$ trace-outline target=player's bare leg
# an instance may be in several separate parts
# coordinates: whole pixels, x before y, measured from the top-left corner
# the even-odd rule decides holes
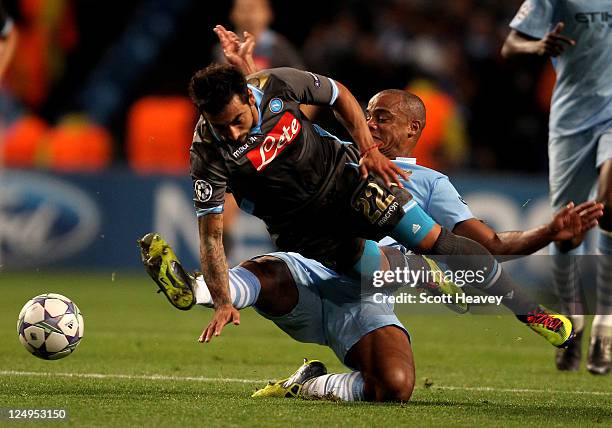
[[[259,280],[261,284],[261,289],[255,305],[258,309],[267,314],[273,316],[281,316],[290,313],[296,305],[298,301],[298,291],[291,274],[285,262],[273,256],[263,256],[255,259],[246,261],[240,264],[240,265],[254,274]]]
[[[409,400],[413,392],[415,381],[415,367],[411,345],[405,332],[394,326],[387,326],[374,331],[365,336],[347,352],[346,362],[360,371],[364,380],[364,398],[368,401],[398,401],[405,402]]]

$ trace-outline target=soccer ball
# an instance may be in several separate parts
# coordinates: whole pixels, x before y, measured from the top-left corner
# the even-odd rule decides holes
[[[79,308],[68,298],[59,294],[49,293],[37,296],[28,301],[22,308],[18,318],[17,327],[20,343],[31,353],[37,357],[47,360],[53,360],[63,358],[71,354],[76,348],[83,336],[84,328],[84,322]]]

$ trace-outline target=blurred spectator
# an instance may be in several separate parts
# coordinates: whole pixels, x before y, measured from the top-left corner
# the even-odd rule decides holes
[[[313,0],[307,3],[287,3],[280,0],[238,0],[212,3],[189,0],[123,0],[120,10],[99,2],[77,2],[73,0],[2,0],[20,30],[20,45],[5,80],[17,102],[13,105],[7,95],[0,96],[0,118],[9,125],[24,115],[34,115],[52,125],[69,112],[85,113],[93,122],[107,127],[118,146],[114,153],[115,161],[128,157],[128,109],[142,97],[184,97],[189,76],[211,60],[212,51],[217,61],[223,57],[211,28],[228,17],[239,37],[247,30],[257,38],[255,55],[258,67],[294,66],[328,75],[346,84],[362,102],[372,93],[388,87],[403,88],[410,80],[427,79],[438,93],[450,99],[460,121],[451,121],[450,129],[461,123],[466,132],[448,131],[441,133],[462,142],[448,145],[448,138],[441,138],[440,151],[429,155],[443,169],[464,164],[480,169],[509,169],[542,172],[546,169],[546,154],[538,140],[547,138],[547,99],[551,82],[542,62],[535,61],[519,68],[499,60],[499,50],[506,33],[506,24],[522,0],[495,2],[488,0],[382,0],[375,2],[368,0]],[[316,121],[343,137],[343,130],[323,108]],[[306,67],[293,43],[301,45]],[[308,23],[308,32],[296,24],[298,20]],[[32,149],[24,146],[25,158]],[[275,10],[277,17],[272,30]]]
[[[426,125],[420,138],[420,142],[413,151],[413,156],[417,158],[420,165],[445,172],[463,166],[467,153],[467,143],[466,126],[456,102],[450,95],[442,91],[431,82],[422,79],[411,82],[405,89],[421,98],[427,109]]]
[[[52,1],[36,0],[20,0],[18,4],[21,15],[21,20],[19,24],[20,37],[19,46],[8,74],[8,84],[13,97],[28,108],[35,111],[45,102],[53,84],[63,75],[66,55],[77,45],[78,36],[73,11],[73,6],[71,0],[56,0]]]
[[[351,65],[354,61],[352,58],[358,53],[356,49],[358,45],[360,37],[358,23],[351,12],[337,14],[331,22],[322,22],[316,23],[311,30],[303,48],[304,53],[310,69],[316,72],[326,75],[334,75],[334,78],[341,79],[346,75],[353,71]]]
[[[255,37],[256,45],[253,55],[257,69],[262,69],[286,66],[303,69],[304,67],[300,54],[295,48],[285,37],[269,28],[274,16],[269,0],[235,0],[230,14],[230,20],[234,27],[234,31],[240,38],[245,30]],[[225,62],[220,46],[216,45],[214,49],[214,56],[216,61]]]
[[[14,54],[17,41],[17,32],[14,26],[13,20],[8,15],[4,8],[1,0],[0,1],[0,81],[1,81],[6,69]]]

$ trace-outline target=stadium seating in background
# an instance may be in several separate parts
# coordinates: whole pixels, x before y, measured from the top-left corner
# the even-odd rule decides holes
[[[47,144],[47,165],[51,170],[66,172],[97,172],[109,167],[112,161],[112,138],[110,134],[104,127],[90,122],[86,118],[67,118],[49,132]]]
[[[8,128],[4,136],[4,142],[1,146],[2,150],[0,157],[4,166],[18,168],[33,168],[39,166],[41,161],[40,156],[46,135],[49,129],[49,125],[41,119],[35,116],[23,116]]]
[[[85,119],[73,117],[63,121],[55,127],[51,127],[43,120],[34,116],[24,116],[12,124],[6,131],[1,156],[3,164],[8,167],[21,168],[40,168],[64,172],[98,172],[110,166],[112,159],[112,137],[106,129],[90,122]]]
[[[126,147],[128,162],[132,169],[138,173],[151,174],[158,173],[184,175],[189,172],[189,148],[191,144],[196,116],[194,108],[188,98],[182,97],[152,97],[143,98],[135,102],[128,113]]]

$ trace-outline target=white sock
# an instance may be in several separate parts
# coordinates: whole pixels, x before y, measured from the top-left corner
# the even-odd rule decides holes
[[[319,398],[332,395],[344,401],[360,401],[364,400],[364,381],[360,372],[356,371],[355,372],[338,374],[327,374],[312,379],[308,381],[303,385],[301,394],[305,397],[315,397]]]
[[[248,270],[240,266],[237,266],[229,270],[229,283],[232,302],[235,308],[240,309],[251,306],[257,301],[261,288],[260,282],[256,276]],[[203,276],[199,275],[196,279],[196,283],[194,287],[194,291],[196,299],[196,303],[204,306],[213,307],[213,301]]]
[[[584,244],[566,253],[561,253],[553,242],[549,247],[549,251],[552,257],[552,264],[553,282],[564,312],[569,315],[576,331],[582,331],[584,327],[584,311],[580,289],[580,279],[578,262],[576,256],[583,254]]]
[[[612,233],[600,229],[598,245],[599,254],[597,262],[597,296],[596,315],[594,318],[592,326],[592,335],[612,336]]]
[[[594,316],[591,332],[591,336],[612,336],[612,315],[598,315],[600,314]]]

